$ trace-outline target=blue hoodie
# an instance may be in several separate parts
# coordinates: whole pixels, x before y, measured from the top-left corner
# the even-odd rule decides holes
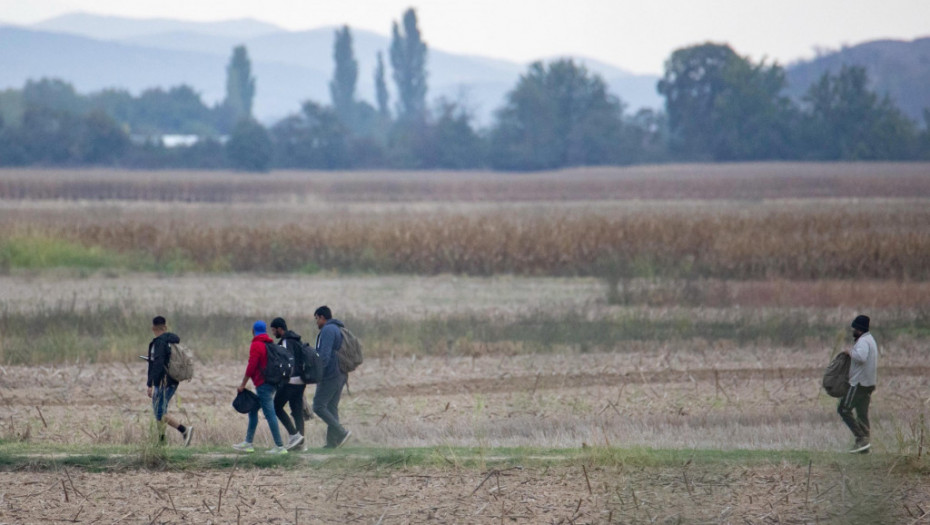
[[[343,336],[340,329],[344,327],[343,323],[336,319],[330,319],[322,328],[319,333],[317,338],[316,349],[320,357],[323,368],[322,380],[330,380],[339,377],[343,375],[338,366],[338,359],[335,352],[341,348],[343,341]]]

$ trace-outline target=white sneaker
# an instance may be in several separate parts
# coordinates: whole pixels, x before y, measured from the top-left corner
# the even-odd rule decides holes
[[[288,436],[288,442],[285,447],[287,450],[291,450],[304,442],[304,437],[299,433]]]
[[[182,433],[183,439],[183,444],[185,447],[189,446],[192,439],[193,432],[194,430],[192,426],[188,426],[183,434]]]
[[[232,446],[235,450],[242,452],[250,453],[254,452],[254,448],[252,443],[245,441],[241,442]]]
[[[286,448],[282,446],[281,447],[277,446],[266,451],[266,454],[275,455],[286,455],[288,452]]]

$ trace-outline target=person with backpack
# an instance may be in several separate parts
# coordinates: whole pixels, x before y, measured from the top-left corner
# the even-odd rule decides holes
[[[180,343],[179,336],[168,331],[166,321],[163,316],[156,316],[152,322],[152,330],[154,337],[148,346],[147,395],[151,399],[155,419],[158,426],[159,439],[160,443],[165,443],[165,425],[170,426],[178,430],[182,436],[184,447],[189,446],[193,435],[193,427],[183,425],[167,414],[168,404],[176,392],[179,381],[169,375],[167,371],[171,358],[171,345]]]
[[[294,368],[288,383],[279,387],[274,398],[274,406],[277,418],[289,433],[286,448],[290,450],[304,443],[304,423],[303,410],[304,396],[306,385],[302,378],[302,373],[304,365],[302,355],[303,344],[300,335],[288,329],[286,321],[280,317],[276,317],[271,323],[272,335],[278,339],[278,344],[293,354],[294,358]],[[286,404],[290,406],[292,421],[284,409]]]
[[[843,351],[850,356],[849,381],[849,389],[844,397],[839,400],[837,411],[854,436],[856,441],[850,453],[868,453],[871,446],[870,439],[869,408],[871,396],[876,384],[878,353],[877,343],[870,332],[870,317],[863,315],[858,315],[851,324],[855,345]]]
[[[245,440],[232,446],[235,450],[249,453],[254,452],[253,440],[258,424],[258,412],[260,408],[267,421],[276,447],[267,450],[267,454],[287,454],[287,450],[283,445],[273,402],[277,387],[265,381],[265,374],[268,363],[268,355],[267,344],[274,344],[273,340],[268,336],[265,321],[259,320],[253,324],[252,331],[253,337],[250,347],[248,364],[241,383],[237,388],[237,392],[243,392],[250,379],[255,387],[259,402],[248,414],[248,425]]]
[[[344,323],[332,318],[331,308],[322,305],[313,314],[320,331],[317,338],[316,347],[322,368],[322,379],[317,385],[313,401],[313,410],[327,425],[326,442],[323,448],[337,448],[343,445],[351,435],[351,431],[346,430],[340,423],[338,409],[342,389],[346,382],[347,376],[340,370],[337,353],[343,342],[342,330]]]

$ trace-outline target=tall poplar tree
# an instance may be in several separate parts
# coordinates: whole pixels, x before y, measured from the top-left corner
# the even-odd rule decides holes
[[[393,23],[390,56],[393,69],[393,77],[397,87],[398,99],[397,111],[399,119],[412,120],[420,120],[425,117],[427,84],[426,64],[427,56],[427,45],[423,41],[419,30],[415,11],[411,8],[404,13],[403,20],[403,32],[396,22]]]
[[[355,119],[355,92],[358,73],[358,64],[354,55],[352,37],[348,25],[336,30],[334,43],[333,54],[335,65],[334,75],[329,87],[333,106],[337,115],[346,126],[353,126]]]
[[[226,97],[223,104],[230,126],[242,119],[252,118],[252,106],[255,94],[255,79],[252,75],[250,61],[245,46],[240,45],[235,47],[230,61],[227,68]]]
[[[389,96],[385,79],[385,71],[382,53],[378,51],[377,58],[377,64],[374,78],[376,93],[376,99],[378,106],[379,115],[384,119],[390,118],[390,110],[388,106],[389,102]]]

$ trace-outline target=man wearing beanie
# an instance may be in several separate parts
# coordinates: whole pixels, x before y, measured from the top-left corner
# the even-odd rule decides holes
[[[253,325],[252,330],[253,338],[250,347],[248,364],[242,381],[237,390],[242,393],[250,379],[255,387],[260,405],[247,414],[249,418],[245,441],[232,446],[237,450],[243,452],[254,452],[253,441],[258,422],[258,410],[261,409],[269,427],[276,446],[268,450],[268,454],[287,454],[287,450],[283,445],[273,404],[273,399],[276,392],[275,386],[265,383],[263,372],[267,366],[267,352],[266,343],[274,343],[266,332],[266,325],[264,321],[258,320]]]
[[[286,448],[290,450],[304,443],[304,419],[303,415],[304,395],[306,386],[301,377],[303,366],[302,345],[301,336],[293,331],[288,329],[286,321],[280,317],[276,317],[270,325],[272,333],[278,339],[278,343],[294,355],[294,368],[289,382],[279,388],[274,398],[274,406],[277,418],[289,433]],[[289,417],[283,408],[286,404],[290,406],[291,416]]]
[[[849,384],[850,388],[846,395],[840,399],[837,412],[852,432],[856,440],[854,447],[849,451],[855,453],[868,453],[871,445],[870,440],[870,427],[868,413],[871,395],[875,388],[877,372],[878,349],[875,341],[869,330],[870,318],[864,315],[859,315],[853,321],[851,326],[855,344],[851,349],[845,350],[850,356]]]

